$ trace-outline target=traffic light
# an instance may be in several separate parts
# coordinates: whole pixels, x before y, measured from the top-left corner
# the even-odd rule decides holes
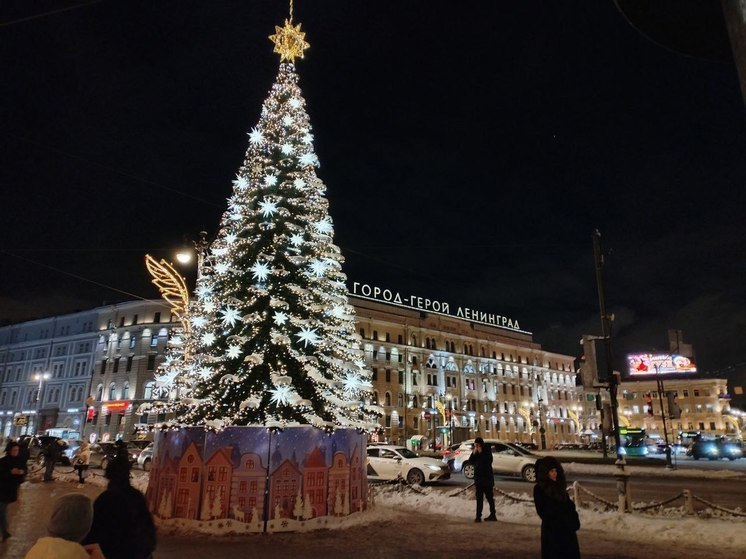
[[[649,393],[646,395],[647,413],[650,416],[654,416],[652,397],[653,396]]]
[[[672,419],[679,419],[681,416],[681,409],[678,404],[676,400],[676,392],[670,391],[666,393],[668,403],[669,417]]]

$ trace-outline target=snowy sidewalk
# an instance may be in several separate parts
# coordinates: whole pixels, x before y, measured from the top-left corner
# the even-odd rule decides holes
[[[159,529],[159,545],[153,559],[245,558],[248,554],[266,559],[321,557],[325,559],[414,558],[482,559],[486,556],[498,556],[504,559],[539,557],[539,522],[531,504],[510,502],[500,497],[496,499],[500,522],[475,524],[473,520],[475,503],[468,493],[452,497],[425,489],[423,494],[409,491],[387,493],[376,498],[376,505],[371,511],[350,517],[346,528],[306,533],[255,535],[229,538],[191,534],[173,534]],[[677,516],[629,514],[623,515],[582,508],[580,512],[582,527],[578,534],[583,558],[632,559],[651,555],[659,559],[680,559],[684,548],[688,557],[716,556],[720,559],[740,559],[746,546],[746,520],[683,518]],[[0,545],[0,558],[22,559],[35,540],[44,534],[54,498],[66,493],[81,491],[94,498],[102,490],[104,478],[94,478],[80,490],[71,475],[59,475],[54,483],[28,482],[21,487],[20,502],[11,506],[11,539]],[[147,478],[137,471],[135,485],[142,487]]]

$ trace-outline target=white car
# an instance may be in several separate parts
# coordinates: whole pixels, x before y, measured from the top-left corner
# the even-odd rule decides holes
[[[367,476],[369,480],[396,480],[400,476],[408,483],[414,485],[432,481],[448,479],[451,475],[448,467],[437,458],[421,457],[407,448],[395,445],[385,445],[376,444],[367,447]]]
[[[486,439],[485,443],[490,444],[493,458],[492,466],[494,474],[511,475],[517,475],[529,482],[536,482],[536,476],[535,462],[540,457],[517,445],[496,440]],[[462,471],[466,479],[474,479],[474,469],[473,465],[465,463],[471,455],[474,447],[474,438],[463,442],[451,458],[454,471]]]

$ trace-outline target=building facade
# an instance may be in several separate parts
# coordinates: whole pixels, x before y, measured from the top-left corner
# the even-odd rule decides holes
[[[574,357],[543,350],[527,331],[480,323],[473,319],[419,310],[351,295],[350,302],[355,307],[367,365],[373,373],[373,400],[385,409],[380,439],[412,446],[440,446],[477,436],[550,445],[559,442],[577,442],[580,436],[583,395],[575,380]],[[69,315],[0,328],[0,363],[5,372],[0,394],[8,393],[0,409],[7,434],[17,435],[63,425],[84,426],[85,436],[103,440],[130,437],[138,426],[152,425],[166,418],[142,406],[167,395],[158,393],[153,374],[164,358],[170,329],[176,325],[162,300],[126,302]],[[60,400],[43,425],[36,422],[21,429],[13,426],[13,417],[32,409],[37,388],[33,374],[59,371],[48,384],[70,399]],[[81,347],[88,352],[54,358],[57,347],[66,346],[70,355]],[[85,372],[85,376],[75,376],[76,366]],[[68,414],[78,414],[68,422]],[[22,370],[16,382],[16,369]]]
[[[669,442],[675,442],[681,432],[697,432],[710,437],[727,436],[741,440],[740,412],[731,409],[726,379],[694,378],[664,379],[664,392],[673,392],[681,412],[680,418],[672,419],[665,394],[661,397],[656,380],[636,381],[626,381],[620,384],[618,392],[618,409],[621,425],[644,428],[649,435],[663,437],[664,431],[661,416],[661,404],[667,420]],[[648,411],[652,404],[652,414]]]

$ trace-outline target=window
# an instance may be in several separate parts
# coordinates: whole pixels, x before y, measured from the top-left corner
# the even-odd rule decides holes
[[[106,359],[102,359],[101,366],[100,374],[103,375],[105,374],[106,370],[107,361]]]
[[[404,383],[404,372],[403,370],[399,370],[398,373],[398,383],[401,385],[405,384]]]
[[[109,400],[115,400],[116,398],[116,387],[114,383],[113,382],[110,386],[109,391]]]
[[[154,334],[151,336],[150,347],[157,347],[158,343],[158,335],[156,334]]]
[[[372,381],[377,381],[378,379],[377,380],[378,369],[376,368],[372,368],[372,373],[371,377]]]
[[[137,325],[138,323],[138,316],[136,313],[133,317],[132,321],[132,325]]]
[[[99,384],[97,388],[96,399],[97,401],[101,401],[102,400],[103,390],[103,385],[101,384]]]
[[[689,393],[688,389],[684,389],[683,392],[683,397],[688,397],[689,395]]]
[[[136,344],[136,336],[134,335],[130,336],[129,347],[131,349],[135,348]]]
[[[147,366],[147,371],[151,371],[155,369],[155,361],[156,355],[152,354],[148,355]]]
[[[144,394],[143,398],[147,400],[152,399],[153,399],[153,391],[155,384],[153,381],[149,381],[151,382],[146,383],[144,389]]]
[[[390,383],[391,381],[391,371],[390,369],[386,369],[385,374],[385,378],[387,383]]]
[[[700,393],[699,389],[695,389],[694,392],[694,397],[699,397],[700,395]]]
[[[132,370],[133,356],[129,356],[127,357],[126,366],[126,372],[130,372]]]
[[[120,357],[116,357],[114,360],[113,371],[113,373],[117,373],[119,371]]]
[[[156,323],[160,323],[161,321],[161,312],[155,312],[153,322]]]
[[[125,383],[123,389],[122,395],[122,399],[129,399],[129,387],[128,383]]]

